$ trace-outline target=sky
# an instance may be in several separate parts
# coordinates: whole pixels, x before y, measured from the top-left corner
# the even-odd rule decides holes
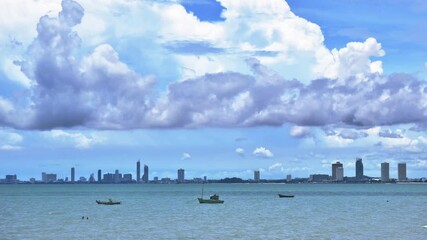
[[[206,176],[210,179],[229,177],[252,179],[254,170],[260,170],[263,179],[282,179],[289,174],[295,177],[307,177],[311,174],[331,174],[331,163],[338,161],[344,163],[344,176],[355,176],[355,158],[363,158],[365,176],[380,176],[380,163],[390,162],[390,177],[397,177],[397,162],[406,162],[408,178],[427,177],[427,31],[427,3],[422,0],[346,0],[342,1],[322,0],[161,0],[79,0],[3,0],[0,15],[0,178],[7,174],[17,174],[18,179],[41,178],[41,172],[56,173],[59,178],[70,177],[70,167],[76,167],[76,175],[86,177],[100,169],[105,172],[135,173],[137,160],[150,167],[150,178],[177,178],[177,169],[184,168],[186,179]]]

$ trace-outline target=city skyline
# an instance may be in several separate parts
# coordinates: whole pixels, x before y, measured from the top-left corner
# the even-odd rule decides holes
[[[58,178],[56,173],[51,173],[43,172],[40,181],[33,177],[28,180],[25,180],[17,178],[17,174],[7,174],[4,179],[0,179],[6,183],[14,183],[19,180],[21,181],[33,183],[37,181],[44,183],[53,183],[57,182],[74,183],[78,182],[83,183],[89,182],[90,183],[152,183],[163,182],[169,183],[174,180],[178,183],[184,183],[189,180],[194,180],[199,183],[202,179],[207,180],[207,176],[185,178],[185,169],[181,168],[177,169],[176,178],[168,176],[164,177],[155,176],[151,179],[149,179],[149,167],[144,164],[144,174],[142,179],[139,179],[138,174],[140,170],[140,162],[139,159],[136,163],[136,167],[135,172],[121,173],[119,169],[115,169],[114,173],[106,172],[102,175],[102,169],[98,169],[97,174],[97,180],[95,180],[94,173],[91,173],[89,178],[82,176],[80,176],[78,181],[75,181],[75,167],[71,167],[70,177]],[[311,174],[307,177],[297,177],[297,179],[309,179],[309,181],[319,181],[340,182],[347,181],[351,183],[358,182],[366,182],[370,180],[385,182],[396,181],[418,181],[422,180],[426,182],[426,178],[407,178],[406,167],[406,162],[399,162],[397,170],[397,178],[390,178],[389,162],[384,162],[380,165],[380,177],[363,175],[362,177],[358,177],[358,173],[363,172],[362,158],[356,158],[355,165],[360,165],[358,166],[354,176],[345,176],[342,163],[338,162],[331,164],[331,174],[315,173]],[[286,182],[292,182],[292,175],[288,174],[279,179],[265,179],[261,178],[261,170],[253,170],[253,179],[243,179],[246,180],[251,180],[254,182],[259,182],[262,180],[286,180]],[[235,178],[235,176],[228,176],[224,178]],[[212,180],[221,180],[219,179],[209,179]]]
[[[142,182],[148,178],[174,176],[179,168],[186,169],[185,175],[191,178],[207,176],[217,179],[233,176],[245,179],[251,179],[256,168],[266,179],[280,179],[289,174],[295,177],[306,177],[314,173],[330,173],[332,163],[342,162],[342,169],[337,168],[334,177],[358,172],[353,160],[357,157],[363,158],[363,170],[358,177],[377,175],[382,163],[389,162],[390,178],[398,178],[398,162],[405,162],[407,176],[417,178],[427,177],[427,104],[427,56],[427,34],[423,28],[427,11],[427,3],[421,0],[395,1],[347,1],[338,3],[332,0],[314,1],[286,0],[167,0],[163,1],[39,0],[18,1],[4,0],[0,15],[0,176],[17,173],[20,178],[28,179],[43,172],[53,172],[61,176],[70,176],[70,165],[75,167],[78,175],[98,177],[96,170],[114,172],[118,165],[123,172],[135,172],[135,161],[139,159],[153,170],[138,174]]]

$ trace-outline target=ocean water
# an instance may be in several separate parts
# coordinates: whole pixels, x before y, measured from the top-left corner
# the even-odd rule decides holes
[[[427,184],[415,184],[205,184],[204,189],[205,196],[218,192],[225,204],[199,204],[197,200],[201,193],[202,185],[198,184],[170,185],[76,185],[0,185],[0,240],[11,239],[423,239],[427,239]],[[121,205],[108,206],[95,204],[95,200],[106,200],[110,198],[122,201]],[[278,198],[277,193],[295,194],[295,198]]]

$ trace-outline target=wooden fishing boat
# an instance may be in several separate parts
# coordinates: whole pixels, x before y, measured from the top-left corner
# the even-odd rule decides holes
[[[202,204],[220,204],[224,203],[224,200],[220,200],[218,195],[217,194],[211,195],[209,199],[205,199],[203,198],[204,188],[204,184],[203,182],[202,189],[202,193],[200,198],[198,198],[199,203]]]
[[[219,197],[219,195],[215,194],[213,195],[211,195],[209,199],[203,199],[203,195],[201,198],[198,198],[199,203],[217,204],[221,204],[224,203],[224,200],[220,200]]]

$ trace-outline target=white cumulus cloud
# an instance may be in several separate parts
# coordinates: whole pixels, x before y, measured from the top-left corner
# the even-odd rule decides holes
[[[78,133],[71,133],[61,130],[53,130],[49,132],[49,136],[56,139],[62,139],[67,141],[67,140],[71,141],[74,145],[75,148],[80,149],[87,149],[91,147],[93,145],[99,143],[103,141],[103,138],[95,136],[96,135],[88,136],[84,135],[86,134]]]
[[[235,151],[239,156],[243,157],[245,153],[245,150],[242,148],[236,148]]]
[[[14,144],[19,143],[23,141],[23,136],[17,133],[4,131],[0,131],[0,143],[7,143]]]
[[[23,139],[23,138],[20,134],[12,132],[2,131],[0,129],[0,150],[9,151],[21,150],[23,148],[18,144],[22,143]]]
[[[276,163],[274,164],[270,166],[269,166],[268,170],[270,171],[277,170],[283,171],[284,169],[283,164],[281,163]]]
[[[373,73],[382,73],[382,65],[381,61],[372,62],[369,57],[381,57],[385,55],[385,51],[382,49],[381,44],[377,42],[375,38],[369,38],[364,42],[349,42],[345,48],[338,49],[334,49],[331,51],[331,55],[326,55],[325,59],[326,61],[320,63],[317,67],[319,72],[323,71],[322,75],[329,78],[346,80],[350,77],[355,76],[365,75]]]
[[[18,83],[25,87],[30,88],[33,83],[20,69],[18,65],[14,64],[13,61],[9,60],[6,60],[3,64],[3,72],[6,73],[9,79]]]
[[[253,152],[253,155],[257,156],[255,157],[268,158],[272,158],[274,156],[272,152],[268,149],[264,147],[260,147],[256,148]]]
[[[192,156],[188,153],[184,152],[181,157],[182,161],[183,160],[191,159]]]
[[[2,145],[1,147],[0,145],[0,150],[9,151],[15,151],[20,150],[23,148],[20,146],[6,145]]]
[[[307,137],[311,135],[310,128],[310,127],[297,126],[293,126],[290,131],[290,135],[293,137],[299,138],[303,138]]]

